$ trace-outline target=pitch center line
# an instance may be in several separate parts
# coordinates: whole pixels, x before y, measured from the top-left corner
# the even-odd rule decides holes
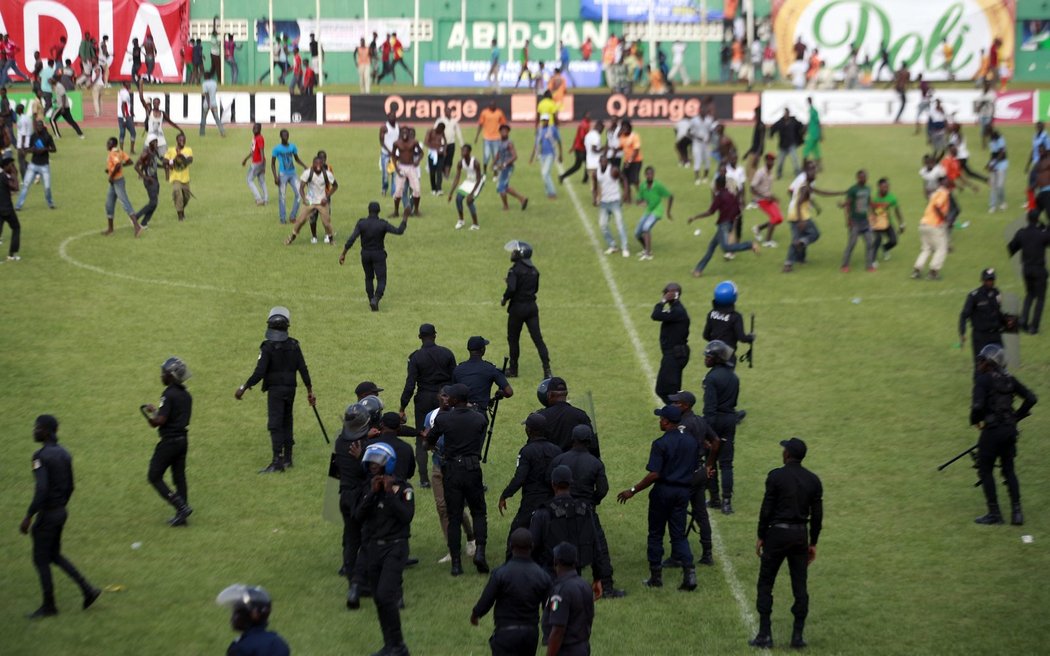
[[[657,376],[641,340],[622,296],[610,265],[595,231],[571,183],[563,185],[576,209],[577,215],[587,234],[588,239],[597,258],[603,275],[628,336],[634,348],[635,354],[646,380],[650,386]],[[735,569],[728,556],[714,516],[711,521],[713,548],[722,566],[724,576],[732,594],[737,603],[740,616],[750,635],[757,632],[757,621]],[[564,171],[564,167],[559,163],[558,168],[560,173]],[[654,400],[661,401],[654,393]]]

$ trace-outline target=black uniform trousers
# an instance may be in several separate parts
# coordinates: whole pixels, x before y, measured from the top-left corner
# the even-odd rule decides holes
[[[689,361],[689,346],[684,344],[664,350],[656,380],[655,391],[665,404],[670,404],[669,396],[676,393],[682,389],[682,374]]]
[[[141,225],[147,226],[158,206],[159,188],[159,181],[153,180],[152,182],[148,181],[144,181],[143,183],[148,195],[148,201],[146,205],[135,214],[140,221]]]
[[[504,627],[496,627],[489,641],[492,656],[535,656],[539,635],[538,627],[533,623],[532,625],[511,625]]]
[[[268,391],[268,429],[271,435],[272,448],[274,459],[282,459],[287,462],[291,460],[292,448],[294,444],[293,431],[293,407],[297,388],[290,386],[269,386]]]
[[[148,472],[148,481],[157,491],[164,500],[174,504],[171,491],[163,479],[164,474],[170,467],[176,494],[188,504],[188,489],[186,481],[185,469],[188,446],[188,440],[186,436],[178,437],[162,438],[157,444],[150,462]]]
[[[404,643],[398,606],[402,596],[402,577],[408,556],[408,540],[404,538],[392,541],[370,540],[366,547],[368,563],[368,579],[372,589],[385,647],[392,648]]]
[[[703,553],[709,553],[712,548],[712,536],[710,520],[706,503],[706,497],[705,492],[707,488],[706,478],[705,481],[692,488],[690,501],[692,518],[696,523],[698,528],[700,545]]]
[[[17,255],[20,249],[20,223],[15,212],[12,211],[8,213],[0,213],[0,229],[4,223],[9,225],[11,229],[11,242],[9,248],[9,256]]]
[[[605,533],[600,521],[599,515],[596,508],[592,507],[592,513],[594,518],[595,530],[595,548],[599,554],[604,555],[604,560],[608,565],[608,576],[602,582],[608,588],[613,588],[613,571],[611,559],[611,555]],[[595,562],[600,560],[595,556]]]
[[[648,514],[648,534],[647,557],[650,567],[658,568],[662,565],[664,550],[663,544],[665,525],[670,538],[672,556],[686,567],[693,567],[693,556],[688,544],[686,516],[690,495],[690,488],[686,486],[670,485],[658,481],[650,491]]]
[[[382,298],[385,291],[387,275],[387,253],[382,250],[362,250],[360,257],[365,279],[365,290],[369,299],[376,298],[377,300]]]
[[[1019,483],[1014,468],[1014,459],[1016,455],[1017,429],[1010,425],[1000,425],[983,429],[979,437],[977,453],[977,466],[982,488],[988,504],[998,504],[994,470],[995,461],[999,460],[1002,475],[1012,504],[1020,503]]]
[[[723,498],[728,499],[732,497],[734,488],[733,465],[735,446],[735,434],[737,423],[736,415],[722,414],[709,421],[711,427],[721,440],[719,449],[717,466],[714,470],[714,474],[708,479],[707,486],[713,498],[718,498],[719,490],[719,478],[721,474],[721,493]]]
[[[54,609],[55,603],[51,564],[55,564],[76,582],[85,595],[91,590],[89,583],[70,561],[61,554],[61,536],[67,517],[67,511],[64,507],[39,512],[32,527],[33,551],[33,560],[40,579],[43,595],[43,606]]]
[[[353,517],[354,510],[360,498],[360,493],[355,490],[342,490],[340,494],[340,510],[344,523],[344,528],[342,541],[343,551],[343,568],[349,581],[353,583],[363,583],[365,575],[363,564],[364,560],[359,557],[363,545],[362,538],[362,524]]]
[[[757,586],[757,600],[756,607],[760,616],[760,624],[759,633],[770,635],[770,620],[773,604],[773,589],[777,574],[785,558],[788,563],[794,602],[791,610],[794,617],[794,631],[802,632],[808,612],[809,598],[807,588],[808,556],[808,532],[805,524],[797,524],[786,528],[770,527],[764,541]]]
[[[530,528],[531,524],[531,519],[535,511],[543,504],[528,504],[522,503],[518,511],[513,519],[509,528],[506,546],[506,560],[509,561],[512,556],[512,552],[510,540],[511,535],[519,528]]]
[[[1038,331],[1045,302],[1048,274],[1046,268],[1025,267],[1024,274],[1025,295],[1021,319],[1022,326],[1026,327],[1034,333]],[[1034,312],[1030,313],[1034,302]]]
[[[452,460],[447,461],[443,467],[443,484],[448,517],[448,533],[447,537],[449,552],[455,557],[461,553],[461,529],[464,506],[469,507],[475,535],[475,541],[478,547],[483,547],[487,542],[487,513],[482,474],[479,458],[466,458],[473,464],[458,463]]]
[[[513,302],[509,306],[507,330],[509,349],[510,367],[516,367],[519,359],[520,351],[520,337],[523,325],[528,329],[530,336],[536,347],[542,364],[544,368],[549,368],[549,353],[541,333],[538,305],[534,302],[517,303]]]
[[[414,410],[415,422],[414,426],[421,430],[424,425],[426,415],[440,405],[437,392],[421,391],[416,392],[414,399]],[[421,481],[429,481],[428,467],[429,457],[425,439],[418,435],[415,440],[415,452],[417,471]]]

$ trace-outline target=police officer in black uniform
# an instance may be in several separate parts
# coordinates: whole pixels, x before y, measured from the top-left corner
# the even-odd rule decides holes
[[[682,388],[682,373],[688,363],[690,354],[688,343],[690,321],[688,313],[680,300],[682,289],[678,283],[670,282],[665,286],[661,300],[655,305],[651,315],[652,320],[660,322],[660,344],[662,356],[655,387],[656,394],[666,403],[670,403],[670,395]]]
[[[553,583],[551,577],[531,559],[533,547],[532,535],[527,528],[519,528],[511,532],[509,543],[513,556],[504,564],[494,569],[478,601],[473,608],[470,621],[475,627],[494,605],[494,631],[489,641],[493,656],[535,656],[539,636],[537,628],[539,613],[548,597]]]
[[[973,389],[970,422],[981,430],[977,451],[977,468],[988,509],[987,514],[974,520],[979,524],[1003,524],[1003,519],[999,508],[994,477],[994,466],[997,459],[1012,503],[1012,525],[1023,525],[1023,518],[1018,480],[1014,468],[1018,433],[1017,423],[1026,417],[1037,401],[1037,397],[1019,381],[1007,372],[1005,366],[1005,354],[999,345],[993,344],[984,347],[978,355],[978,365]],[[1024,399],[1021,405],[1015,412],[1012,406],[1014,396]]]
[[[981,271],[981,286],[969,293],[959,318],[959,326],[960,344],[965,344],[967,320],[972,324],[971,342],[975,364],[978,355],[987,344],[1002,345],[1001,334],[1004,328],[1005,318],[1001,308],[1001,295],[996,286],[996,272],[992,267]]]
[[[475,533],[476,550],[472,561],[480,573],[488,573],[489,568],[485,555],[485,546],[487,542],[487,513],[481,464],[481,454],[488,422],[484,414],[476,412],[467,406],[469,391],[466,385],[459,383],[447,387],[450,409],[437,415],[427,437],[428,444],[432,449],[443,436],[443,464],[442,469],[448,518],[448,545],[451,558],[451,574],[456,577],[463,573],[461,558],[461,527],[464,505],[469,507]]]
[[[674,405],[654,410],[654,414],[660,417],[659,425],[664,434],[652,443],[646,476],[636,485],[618,494],[618,501],[623,504],[647,487],[655,485],[649,497],[647,557],[650,569],[650,578],[643,582],[647,587],[662,587],[663,538],[666,526],[671,541],[672,555],[683,567],[683,580],[678,589],[688,591],[696,590],[697,583],[693,557],[688,543],[686,518],[696,463],[699,457],[699,451],[695,437],[678,430],[682,412]]]
[[[371,479],[355,509],[355,517],[364,524],[364,532],[367,536],[368,579],[374,594],[374,599],[383,636],[384,647],[378,654],[385,656],[408,656],[409,652],[402,636],[399,606],[403,597],[402,577],[409,551],[410,526],[414,515],[414,494],[409,481],[395,477],[396,457],[392,448],[382,442],[367,447],[362,457],[362,463],[369,467]]]
[[[402,235],[407,228],[408,211],[397,228],[378,216],[382,206],[373,200],[368,207],[368,216],[358,220],[353,232],[346,242],[339,259],[340,266],[344,263],[347,253],[357,239],[361,238],[361,262],[365,277],[365,289],[371,309],[375,313],[379,308],[379,303],[384,294],[386,285],[386,263],[385,238],[387,234]]]
[[[185,470],[188,447],[188,429],[192,412],[192,398],[183,384],[191,376],[184,362],[176,357],[170,357],[161,366],[161,382],[166,386],[158,408],[149,403],[143,406],[142,411],[150,426],[157,428],[160,439],[155,448],[148,470],[148,480],[164,500],[171,504],[176,510],[176,515],[168,521],[171,526],[185,526],[188,518],[193,511],[188,504],[188,491]],[[175,491],[168,487],[163,479],[164,473],[171,468]]]
[[[548,648],[547,653],[562,656],[586,656],[591,653],[589,642],[594,616],[594,595],[591,587],[579,576],[577,568],[578,554],[576,547],[566,541],[555,547],[553,552],[556,577],[544,610],[542,622],[543,632]]]
[[[235,584],[225,589],[217,596],[216,603],[231,608],[230,624],[233,629],[242,634],[231,643],[226,652],[227,656],[289,656],[290,652],[289,646],[281,636],[275,632],[268,630],[268,620],[272,610],[272,599],[265,589],[260,587]]]
[[[788,563],[794,600],[792,611],[794,618],[791,648],[802,648],[806,646],[803,636],[804,625],[808,612],[807,574],[809,565],[816,559],[816,547],[822,527],[822,485],[820,479],[801,464],[807,453],[806,444],[798,437],[781,441],[784,466],[769,472],[765,485],[765,493],[760,512],[757,533],[756,554],[762,559],[758,576],[756,608],[759,614],[759,633],[748,643],[753,647],[772,648],[771,621],[774,583],[778,572],[785,559]]]
[[[32,465],[35,482],[34,496],[20,527],[22,534],[28,534],[32,523],[33,560],[40,579],[43,595],[43,604],[28,617],[34,619],[57,615],[58,611],[55,602],[51,565],[56,564],[79,585],[83,595],[83,609],[89,608],[101,594],[100,590],[92,586],[70,561],[61,554],[61,542],[62,532],[68,516],[66,507],[74,490],[72,458],[69,452],[59,445],[57,437],[58,420],[52,415],[41,415],[36,418],[33,431],[34,440],[44,445],[33,454]]]
[[[745,332],[743,316],[734,308],[738,297],[738,287],[731,281],[723,281],[716,286],[712,303],[712,310],[708,313],[703,333],[703,338],[708,341],[717,340],[723,341],[736,351],[740,342],[751,343],[755,340],[755,334]],[[734,353],[733,361],[735,364],[736,358]]]
[[[550,501],[536,510],[531,519],[530,528],[534,541],[533,560],[553,574],[555,566],[553,550],[561,543],[568,542],[576,548],[578,555],[576,564],[579,569],[590,566],[592,570],[592,588],[596,599],[602,596],[603,581],[610,577],[610,567],[606,553],[597,546],[597,528],[592,507],[588,500],[574,498],[571,493],[573,478],[571,470],[566,465],[560,465],[551,470],[551,486],[555,495]]]
[[[1022,330],[1026,330],[1031,334],[1037,334],[1045,302],[1048,274],[1045,257],[1047,248],[1050,247],[1050,233],[1039,222],[1039,210],[1033,210],[1027,214],[1027,225],[1017,231],[1008,245],[1008,250],[1011,256],[1020,251],[1021,255],[1022,271],[1026,291],[1019,326]],[[1034,312],[1031,310],[1034,302]]]
[[[496,384],[498,389],[496,394],[501,394],[505,398],[513,397],[513,390],[506,377],[495,365],[483,359],[486,351],[486,346],[491,342],[480,336],[473,336],[468,339],[467,346],[469,354],[469,359],[457,365],[453,372],[453,382],[465,385],[469,390],[468,403],[480,412],[485,413],[490,401],[491,385]]]
[[[604,465],[591,451],[594,436],[592,428],[588,425],[581,424],[573,428],[570,449],[559,455],[551,462],[551,469],[561,466],[568,467],[572,474],[571,494],[575,499],[585,501],[591,504],[595,522],[596,536],[596,548],[602,551],[604,560],[609,564],[607,577],[602,580],[603,590],[602,598],[619,598],[627,595],[624,590],[616,588],[613,581],[613,571],[610,551],[597,509],[608,493],[609,486]]]
[[[702,554],[698,562],[701,565],[713,565],[711,524],[705,500],[708,479],[712,477],[721,442],[706,420],[692,412],[697,400],[694,394],[683,390],[671,396],[672,403],[682,411],[682,419],[679,427],[694,437],[698,441],[699,459],[695,472],[690,503],[693,520],[697,524]],[[679,566],[670,559],[664,562],[664,567]]]
[[[739,393],[739,380],[734,371],[732,361],[733,349],[720,340],[713,340],[706,345],[704,352],[706,366],[710,369],[704,379],[703,418],[720,439],[717,457],[718,468],[721,473],[721,501],[719,497],[719,473],[713,467],[709,469],[708,486],[711,496],[708,506],[715,508],[721,507],[723,514],[729,515],[733,513],[731,500],[733,493],[733,463],[736,426],[738,422],[736,407]]]
[[[278,306],[271,309],[267,322],[266,338],[260,346],[260,354],[254,371],[244,384],[235,391],[235,398],[240,401],[245,391],[261,381],[263,391],[268,392],[268,429],[271,435],[273,456],[270,464],[259,473],[282,472],[293,464],[293,407],[296,391],[298,373],[307,389],[309,406],[314,406],[315,402],[310,375],[298,341],[287,334],[290,323],[290,311],[284,307]]]
[[[433,324],[425,323],[419,327],[419,337],[422,346],[410,355],[408,360],[406,381],[400,400],[400,414],[403,419],[410,400],[414,397],[414,414],[416,427],[422,427],[426,414],[439,406],[439,394],[442,387],[452,382],[453,372],[456,366],[455,356],[450,349],[435,344],[436,330]],[[416,438],[416,461],[420,477],[420,488],[430,488],[427,464],[428,455],[423,438]]]
[[[518,373],[518,365],[520,350],[519,342],[522,326],[526,326],[537,349],[542,365],[544,378],[551,378],[549,353],[541,333],[536,296],[538,292],[540,274],[531,260],[533,249],[528,243],[516,240],[508,243],[505,248],[511,252],[512,266],[509,270],[506,279],[506,288],[500,305],[508,306],[508,339],[510,363],[506,373],[508,377],[516,377]]]
[[[595,457],[600,458],[600,451],[597,436],[593,434],[593,426],[590,418],[585,411],[571,405],[567,400],[567,383],[562,377],[552,377],[542,381],[537,389],[537,397],[544,407],[537,412],[546,418],[548,429],[548,439],[563,451],[568,451],[573,445],[573,431],[577,426],[584,425],[591,429],[592,438],[589,447]]]
[[[508,499],[514,496],[520,488],[522,492],[522,499],[517,513],[512,521],[508,536],[507,559],[511,556],[510,537],[516,529],[528,527],[534,512],[552,498],[549,475],[552,459],[561,454],[561,450],[547,439],[547,420],[541,415],[533,412],[523,423],[527,437],[527,443],[519,450],[514,475],[500,496],[498,506],[501,515],[506,511]]]
[[[339,505],[344,521],[342,567],[339,574],[347,577],[349,586],[346,603],[348,609],[355,610],[360,607],[360,598],[366,591],[363,561],[361,557],[362,537],[362,523],[355,517],[354,512],[367,483],[367,470],[361,461],[371,421],[369,410],[364,404],[356,403],[347,407],[344,414],[343,429],[335,441],[331,466],[338,470],[340,500]]]

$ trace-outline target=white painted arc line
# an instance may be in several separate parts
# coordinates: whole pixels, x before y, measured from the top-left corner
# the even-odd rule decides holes
[[[655,371],[637,332],[612,271],[593,227],[572,185],[567,183],[564,187],[576,209],[578,217],[587,234],[593,250],[598,259],[602,272],[625,329],[631,341],[648,386],[655,380]],[[734,567],[728,556],[714,516],[711,521],[713,549],[721,565],[728,586],[737,604],[740,617],[750,637],[757,632],[758,624],[742,585]],[[564,167],[559,163],[558,168],[560,173],[564,171]],[[661,401],[654,391],[653,395],[657,402]]]

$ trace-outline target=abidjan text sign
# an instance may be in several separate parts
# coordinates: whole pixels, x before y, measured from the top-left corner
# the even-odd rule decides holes
[[[425,61],[423,69],[423,85],[429,87],[488,87],[493,85],[489,80],[491,63],[487,61],[446,61]],[[569,87],[580,87],[593,88],[601,85],[601,63],[593,61],[571,61],[569,65],[569,75],[565,77]],[[499,87],[513,87],[517,81],[521,70],[521,65],[517,61],[500,66],[498,73]],[[552,71],[561,64],[557,62],[545,62],[546,71]]]
[[[580,18],[588,20],[602,20],[603,5],[608,4],[608,19],[612,21],[635,22],[648,22],[650,12],[650,0],[580,0]],[[652,9],[655,21],[661,23],[677,22],[692,23],[700,22],[701,10],[700,0],[652,0]],[[721,11],[708,11],[708,20],[721,20],[722,16]]]
[[[772,7],[778,64],[783,75],[794,59],[793,45],[799,37],[810,48],[818,48],[820,57],[826,66],[839,70],[848,62],[852,47],[857,49],[861,63],[867,55],[878,66],[882,46],[886,47],[893,70],[906,66],[913,77],[920,73],[931,80],[948,79],[943,43],[946,39],[953,51],[950,69],[956,79],[971,79],[982,67],[981,49],[988,51],[996,38],[1000,39],[999,60],[1012,66],[1015,41],[1016,4],[1014,0],[810,0],[774,0]]]

